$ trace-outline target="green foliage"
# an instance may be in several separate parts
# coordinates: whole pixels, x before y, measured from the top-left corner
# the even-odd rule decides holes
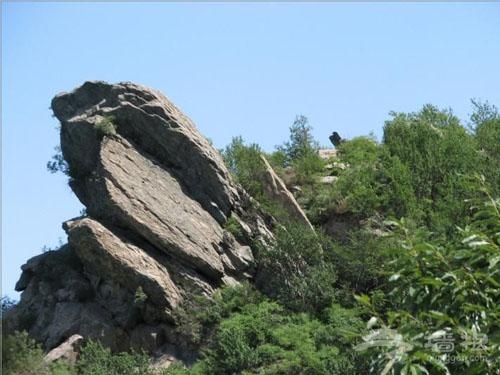
[[[26,332],[20,332],[16,331],[12,335],[4,336],[2,342],[2,373],[6,375],[69,375],[75,373],[68,364],[62,361],[58,361],[50,364],[44,361],[44,354],[41,346],[28,336]]]
[[[341,173],[335,187],[341,196],[345,199],[349,212],[361,218],[366,218],[376,215],[402,217],[416,213],[416,200],[413,192],[409,168],[401,162],[397,156],[390,155],[386,148],[378,144],[372,139],[361,137],[342,143],[339,149],[341,160],[350,166]]]
[[[295,174],[296,182],[300,185],[308,184],[312,184],[316,183],[317,178],[321,172],[323,172],[325,166],[325,162],[319,157],[316,151],[313,152],[305,153],[300,157],[292,161],[292,167]]]
[[[492,121],[497,120],[500,116],[500,115],[496,106],[491,104],[487,101],[483,103],[483,102],[476,100],[472,99],[471,102],[473,106],[474,110],[470,117],[473,124],[476,128],[482,124]]]
[[[352,293],[367,293],[383,285],[387,268],[387,264],[390,260],[388,255],[390,251],[397,248],[397,242],[394,238],[385,236],[374,236],[369,230],[354,230],[350,232],[347,240],[342,242],[336,242],[328,254],[329,261],[333,264],[338,275],[338,281],[336,285],[344,293],[348,293],[343,300],[344,304],[348,303],[352,298]]]
[[[149,368],[149,360],[146,355],[133,353],[124,353],[112,354],[109,349],[103,347],[99,342],[89,341],[82,349],[76,366],[79,374],[84,375],[113,375],[132,374],[143,375],[154,374]]]
[[[420,203],[425,226],[442,230],[453,230],[457,218],[467,218],[467,207],[464,201],[470,191],[474,191],[474,187],[470,185],[469,174],[477,169],[478,161],[478,154],[476,150],[474,137],[460,124],[458,119],[449,111],[441,111],[427,104],[419,113],[403,114],[392,113],[393,119],[386,122],[384,129],[384,144],[391,155],[397,157],[411,172],[411,183],[416,198]]]
[[[27,332],[15,332],[14,334],[3,338],[2,349],[2,369],[4,374],[31,374],[35,375],[42,374],[50,374],[49,370],[43,360],[43,352],[40,346],[35,341],[28,337]]]
[[[324,323],[305,314],[291,314],[274,302],[264,301],[259,303],[247,303],[241,310],[222,321],[212,344],[205,354],[205,358],[188,373],[211,374],[328,374],[354,373],[355,369],[362,371],[367,370],[366,364],[349,347],[361,331],[362,322],[354,311],[344,309],[334,304],[328,312],[328,320]]]
[[[102,135],[107,136],[115,135],[117,126],[115,120],[116,119],[112,116],[106,116],[101,120],[94,125],[94,129],[102,134]]]
[[[233,217],[229,217],[225,225],[225,229],[232,234],[235,238],[239,240],[244,239],[245,235],[244,234],[243,229],[238,221]]]
[[[278,227],[275,233],[277,242],[270,248],[259,251],[259,263],[260,273],[257,282],[267,295],[277,300],[286,307],[296,311],[320,311],[330,304],[334,298],[335,294],[334,286],[336,277],[333,266],[325,261],[325,249],[328,245],[326,238],[313,232],[309,228],[298,225],[289,225],[285,228]]]
[[[230,144],[221,152],[226,165],[235,177],[238,183],[242,185],[249,194],[259,201],[263,199],[263,193],[262,186],[260,182],[261,178],[260,177],[265,168],[262,160],[261,159],[261,150],[259,146],[255,144],[248,145],[247,147],[241,137],[235,137]]]
[[[471,120],[473,124],[473,129],[479,152],[481,163],[478,165],[480,174],[483,174],[490,183],[493,190],[496,194],[500,194],[500,168],[497,167],[500,165],[500,116],[496,107],[487,103],[482,103],[473,101],[475,111],[471,116]]]
[[[412,344],[412,348],[401,351],[396,355],[388,353],[397,345],[387,349],[379,358],[379,368],[420,368],[420,373],[425,373],[424,368],[432,373],[455,374],[495,374],[500,372],[500,365],[497,360],[500,349],[500,310],[497,305],[500,298],[500,274],[498,264],[500,260],[500,200],[489,197],[475,204],[472,224],[460,231],[462,239],[458,241],[429,240],[430,234],[425,231],[412,232],[406,229],[403,222],[393,222],[402,240],[400,250],[394,253],[389,280],[394,288],[388,295],[393,304],[387,313],[381,314],[372,306],[369,297],[360,298],[368,307],[382,326],[396,329],[406,343]],[[444,353],[429,345],[429,336],[442,334],[452,335],[457,341],[452,353]],[[481,345],[460,345],[459,341],[468,340],[485,334],[488,341]],[[463,358],[458,361],[451,360],[452,356]],[[482,360],[467,360],[479,356]]]
[[[134,294],[134,303],[137,305],[141,305],[145,303],[148,297],[146,293],[144,292],[142,287],[140,285],[136,290]]]
[[[284,161],[284,165],[290,165],[297,160],[316,153],[319,147],[312,134],[313,129],[308,120],[305,116],[300,115],[296,117],[290,129],[289,141],[285,142],[283,146],[278,147],[278,151],[281,151],[285,157]]]
[[[1,299],[1,312],[2,316],[13,308],[17,303],[16,301],[7,296],[3,296]]]
[[[60,172],[68,176],[70,175],[70,171],[68,163],[65,160],[62,154],[62,151],[59,145],[55,149],[56,153],[52,156],[51,160],[48,161],[46,165],[47,170],[51,173],[55,173]]]
[[[174,316],[177,325],[176,332],[188,346],[198,346],[207,341],[215,328],[222,320],[228,317],[231,313],[240,311],[240,309],[248,303],[257,303],[263,300],[262,295],[258,292],[249,283],[243,283],[233,287],[220,287],[210,300],[202,296],[194,296],[185,300],[174,312]]]

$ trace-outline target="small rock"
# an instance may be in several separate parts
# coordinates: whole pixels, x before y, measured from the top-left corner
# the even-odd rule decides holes
[[[318,156],[322,159],[327,160],[331,158],[335,158],[337,155],[337,150],[335,149],[322,149],[318,150]]]
[[[338,177],[336,176],[325,176],[321,178],[321,182],[325,184],[332,184],[338,180]]]
[[[80,334],[74,334],[61,344],[55,348],[48,352],[44,358],[46,362],[52,362],[61,359],[65,360],[72,364],[75,364],[77,359],[80,352],[81,347],[85,339]]]

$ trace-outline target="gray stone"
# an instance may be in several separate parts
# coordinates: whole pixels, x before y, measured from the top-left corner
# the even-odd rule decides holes
[[[58,360],[65,360],[71,364],[75,364],[78,358],[81,348],[83,344],[84,340],[83,336],[78,334],[74,334],[61,344],[55,348],[51,350],[45,355],[44,360],[49,363]]]
[[[338,179],[338,177],[336,176],[324,176],[322,177],[321,178],[321,182],[325,184],[331,184],[335,183]]]

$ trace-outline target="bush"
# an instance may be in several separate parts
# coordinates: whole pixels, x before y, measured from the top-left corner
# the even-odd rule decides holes
[[[239,222],[233,217],[229,217],[225,225],[225,229],[235,237],[236,239],[244,242],[245,238],[245,234]]]
[[[391,155],[397,157],[410,171],[411,185],[423,215],[423,223],[434,230],[452,232],[456,224],[464,225],[465,221],[460,222],[456,219],[467,217],[467,205],[463,202],[470,192],[477,190],[475,186],[470,186],[467,176],[475,172],[479,163],[475,140],[460,123],[458,119],[449,111],[441,111],[427,104],[420,112],[408,114],[393,113],[393,119],[386,122],[384,129],[384,145]]]
[[[269,297],[274,298],[288,308],[297,311],[319,312],[331,303],[335,295],[334,285],[336,281],[336,275],[332,265],[326,262],[324,254],[325,248],[328,244],[326,238],[301,225],[292,224],[285,227],[278,227],[275,232],[276,238],[275,244],[270,249],[260,249],[258,257],[259,274],[257,278],[257,284]]]
[[[52,156],[51,160],[48,161],[46,165],[47,170],[51,173],[54,173],[61,172],[67,176],[70,176],[70,171],[68,163],[67,163],[62,154],[62,151],[59,145],[55,149],[56,153]]]
[[[174,315],[177,324],[176,331],[188,346],[198,346],[210,339],[216,326],[224,319],[228,317],[235,312],[239,312],[246,304],[253,303],[257,303],[263,300],[263,296],[248,283],[243,283],[236,286],[228,286],[219,288],[215,293],[211,299],[201,296],[193,296],[184,300],[183,304],[176,308]]]
[[[16,306],[17,302],[7,296],[5,296],[1,298],[1,311],[2,317],[3,319],[3,315],[9,311],[14,307]]]
[[[79,374],[84,375],[114,375],[131,374],[144,375],[153,374],[149,367],[149,360],[147,356],[143,354],[131,353],[133,354],[125,353],[112,354],[110,350],[104,347],[98,342],[89,341],[82,349],[76,366]]]
[[[277,148],[283,157],[284,166],[288,166],[297,160],[316,153],[319,146],[312,135],[313,128],[309,123],[307,117],[301,115],[297,116],[289,130],[290,130],[289,141],[285,142],[284,145]]]
[[[313,152],[305,153],[301,156],[295,159],[292,163],[292,167],[295,173],[296,183],[300,185],[311,184],[315,184],[319,175],[323,171],[325,166],[325,162],[320,158],[316,151]]]
[[[478,166],[478,172],[484,175],[491,185],[492,191],[496,194],[500,194],[500,171],[498,167],[500,164],[500,116],[496,107],[487,103],[473,102],[475,110],[471,117],[474,134],[476,140],[481,162]]]
[[[377,144],[374,140],[364,137],[359,137],[341,144],[339,150],[342,161],[350,166],[339,175],[335,188],[346,201],[348,210],[360,219],[367,218],[376,215],[401,217],[416,214],[416,202],[411,181],[411,177],[408,167],[401,162],[398,157],[391,156],[385,147]]]
[[[500,311],[497,304],[499,298],[500,274],[497,269],[500,258],[500,200],[489,197],[475,204],[473,220],[470,226],[460,230],[462,237],[460,241],[432,239],[432,235],[425,231],[413,232],[404,227],[404,223],[395,223],[401,243],[400,248],[393,253],[393,259],[390,263],[389,281],[393,289],[386,295],[392,304],[391,310],[381,313],[366,295],[359,298],[371,311],[375,319],[384,327],[395,329],[412,348],[399,351],[396,341],[388,349],[375,349],[379,369],[404,369],[408,372],[456,374],[496,374],[500,372],[500,364],[498,360]],[[455,344],[451,353],[446,353],[429,344],[431,335],[438,337],[445,334],[451,335]],[[476,345],[462,345],[466,340],[473,341],[476,336]],[[484,335],[488,342],[477,343],[477,338]],[[483,360],[477,361],[466,360],[472,357],[482,356]],[[450,355],[464,359],[459,361],[450,361]],[[370,340],[368,334],[364,340]]]
[[[235,137],[230,144],[221,152],[226,165],[231,173],[235,176],[237,182],[241,184],[246,191],[253,197],[259,201],[264,199],[262,184],[258,182],[262,180],[260,176],[265,169],[265,167],[261,159],[261,150],[259,146],[255,144],[248,145],[247,147],[241,137]]]
[[[100,121],[96,123],[95,122],[94,129],[96,130],[102,134],[106,136],[115,135],[117,126],[115,122],[115,118],[112,116],[108,116],[104,118]]]
[[[188,371],[179,373],[200,374],[322,374],[365,373],[369,370],[365,362],[351,348],[363,325],[356,311],[344,309],[337,305],[332,305],[326,322],[315,319],[304,313],[291,313],[275,302],[265,300],[258,303],[248,303],[237,312],[222,320],[213,342],[205,353],[205,358]]]
[[[2,370],[5,375],[39,375],[50,374],[50,367],[43,359],[44,355],[40,345],[35,342],[35,340],[31,339],[25,331],[21,332],[16,331],[14,334],[4,337],[2,341]]]

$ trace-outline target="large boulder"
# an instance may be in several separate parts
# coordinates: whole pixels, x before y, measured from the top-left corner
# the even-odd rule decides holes
[[[68,166],[71,187],[86,208],[87,216],[66,221],[63,226],[68,235],[68,243],[62,249],[37,256],[26,263],[15,290],[23,291],[19,305],[8,316],[7,329],[25,329],[49,350],[63,343],[74,334],[100,341],[114,350],[136,349],[154,352],[160,346],[177,346],[175,331],[175,309],[185,300],[197,295],[209,296],[220,286],[251,279],[255,276],[254,243],[272,241],[269,220],[261,214],[249,195],[233,181],[219,154],[201,134],[187,117],[159,92],[132,83],[108,84],[104,82],[87,82],[74,91],[57,95],[52,102],[52,108],[61,125],[61,149]],[[237,239],[224,227],[229,218],[238,223],[244,234]]]

